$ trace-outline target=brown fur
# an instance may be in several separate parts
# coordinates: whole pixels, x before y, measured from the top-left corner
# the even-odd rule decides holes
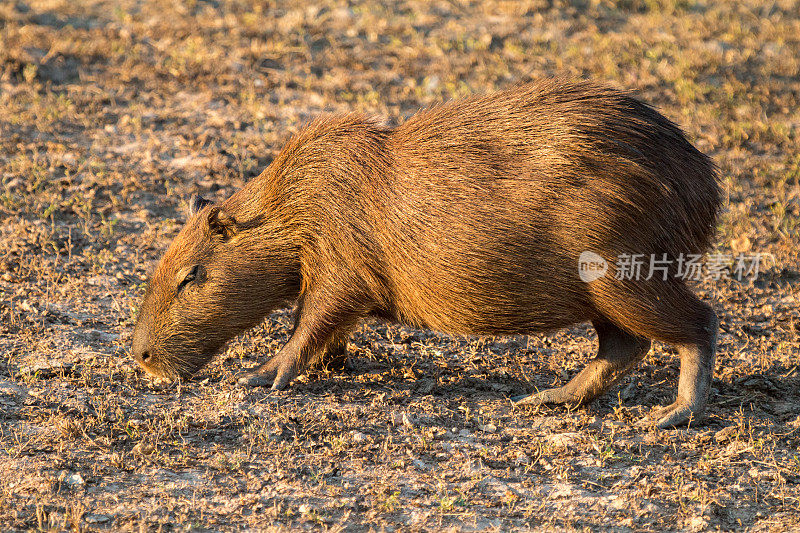
[[[146,293],[135,332],[134,353],[150,355],[144,368],[157,375],[191,376],[231,338],[261,321],[272,309],[297,301],[296,329],[286,347],[256,374],[280,388],[322,354],[330,344],[345,337],[359,319],[371,315],[455,334],[513,334],[549,331],[587,320],[608,333],[608,345],[640,356],[645,340],[656,339],[682,346],[712,346],[716,316],[678,280],[620,281],[614,279],[613,261],[621,254],[701,254],[712,237],[720,196],[714,164],[687,141],[679,128],[645,104],[621,92],[588,83],[551,80],[444,104],[420,112],[395,129],[357,115],[318,119],[294,136],[265,171],[220,205],[205,205],[191,217],[156,268]],[[585,250],[597,252],[612,264],[607,276],[587,284],[578,279],[578,256]],[[185,272],[196,264],[203,278],[187,284],[180,295],[175,291]],[[624,354],[628,366],[634,355]]]

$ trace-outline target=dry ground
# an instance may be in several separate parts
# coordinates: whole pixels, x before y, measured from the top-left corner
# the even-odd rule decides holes
[[[2,0],[0,9],[0,530],[201,530],[280,529],[414,530],[465,529],[679,530],[700,529],[774,531],[800,528],[800,397],[799,358],[800,228],[800,3],[792,1],[630,0],[435,1],[375,2],[207,0]],[[709,280],[697,289],[720,313],[722,332],[710,415],[705,424],[670,432],[631,425],[675,394],[679,363],[673,351],[658,344],[637,371],[601,400],[585,408],[514,409],[507,396],[563,382],[593,356],[595,337],[587,326],[538,337],[461,339],[379,323],[363,325],[350,340],[356,370],[341,374],[312,373],[282,393],[238,388],[234,376],[275,351],[288,336],[289,316],[285,310],[239,340],[194,381],[166,387],[144,377],[126,353],[136,309],[149,268],[181,226],[185,199],[195,191],[223,199],[270,162],[288,135],[321,111],[358,110],[400,121],[422,105],[553,74],[589,77],[636,91],[679,124],[721,167],[728,199],[719,227],[717,253],[768,253],[775,256],[756,280]]]

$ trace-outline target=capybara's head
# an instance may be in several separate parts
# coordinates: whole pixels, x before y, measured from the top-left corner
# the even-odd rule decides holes
[[[233,337],[260,322],[266,314],[297,295],[299,271],[296,261],[296,254],[269,224],[240,222],[223,207],[197,196],[190,201],[188,220],[152,273],[139,312],[133,336],[132,353],[139,364],[153,376],[167,378],[188,378],[203,366]]]

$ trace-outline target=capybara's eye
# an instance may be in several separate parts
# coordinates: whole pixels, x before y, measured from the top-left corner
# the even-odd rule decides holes
[[[178,295],[183,290],[186,285],[195,280],[198,276],[199,269],[199,265],[195,265],[189,270],[183,280],[179,284],[177,290]]]

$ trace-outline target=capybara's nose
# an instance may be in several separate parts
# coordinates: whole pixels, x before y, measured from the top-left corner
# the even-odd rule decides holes
[[[147,363],[150,358],[150,352],[146,350],[144,351],[135,355],[136,360],[140,363]]]
[[[148,339],[146,333],[137,328],[134,332],[131,350],[132,355],[137,362],[144,365],[148,363],[151,357],[151,355],[148,344]]]

